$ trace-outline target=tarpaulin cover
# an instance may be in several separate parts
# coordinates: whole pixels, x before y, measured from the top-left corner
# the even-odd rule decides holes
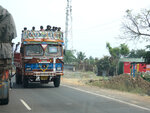
[[[0,59],[5,59],[13,57],[12,56],[12,50],[11,43],[0,43]]]
[[[17,36],[15,24],[13,18],[9,12],[1,6],[0,7],[0,59],[11,58],[11,51],[12,51],[11,47],[11,43],[12,39],[16,37]]]

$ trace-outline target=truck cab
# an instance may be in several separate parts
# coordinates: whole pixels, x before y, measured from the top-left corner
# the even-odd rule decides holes
[[[19,84],[23,83],[23,87],[27,87],[29,83],[29,82],[33,82],[46,83],[53,82],[55,87],[59,87],[60,83],[60,79],[63,74],[63,64],[64,66],[63,59],[63,48],[64,44],[62,32],[52,31],[24,31],[22,35],[22,40],[20,49],[20,53],[15,53],[14,56],[14,60],[16,67],[16,83]]]

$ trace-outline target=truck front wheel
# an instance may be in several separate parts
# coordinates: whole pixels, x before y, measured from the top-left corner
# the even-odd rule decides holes
[[[22,82],[22,77],[19,73],[19,69],[16,69],[16,73],[15,78],[16,80],[16,84],[21,84]]]
[[[54,87],[59,87],[60,85],[60,77],[61,79],[60,75],[58,76],[57,76],[54,78],[53,79]]]
[[[1,105],[7,105],[9,102],[9,95],[6,99],[2,99],[1,101]]]
[[[20,73],[16,73],[16,77],[15,75],[16,80],[16,84],[21,84],[21,75],[18,74]]]
[[[22,84],[24,88],[27,88],[28,86],[28,77],[24,76],[23,79],[23,83]]]

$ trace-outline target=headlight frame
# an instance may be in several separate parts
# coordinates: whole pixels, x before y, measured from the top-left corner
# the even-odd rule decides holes
[[[58,71],[62,71],[62,67],[57,67],[56,70]]]

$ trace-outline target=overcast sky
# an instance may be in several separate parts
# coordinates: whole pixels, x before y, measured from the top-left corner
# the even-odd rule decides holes
[[[126,9],[133,9],[134,11],[138,11],[142,8],[150,8],[150,0],[72,0],[72,12],[73,24],[72,22],[73,30],[73,39],[72,43],[69,42],[68,44],[72,44],[73,42],[73,49],[84,52],[87,56],[87,57],[91,56],[100,58],[104,56],[104,55],[108,55],[108,52],[106,48],[106,42],[110,42],[110,43],[112,47],[118,46],[125,41],[123,41],[116,38],[117,37],[122,33],[120,27],[121,29],[121,23],[125,14]],[[33,25],[34,26],[38,29],[39,29],[40,25],[47,26],[45,25],[58,26],[62,27],[62,30],[65,31],[66,6],[67,0],[0,0],[0,5],[1,5],[5,8],[13,15],[16,24],[18,37],[13,41],[16,42],[20,41],[21,31],[25,26],[29,29],[31,29]],[[136,41],[131,43],[128,42],[129,48],[132,49],[137,49],[143,47],[149,43],[139,42],[138,44]]]

